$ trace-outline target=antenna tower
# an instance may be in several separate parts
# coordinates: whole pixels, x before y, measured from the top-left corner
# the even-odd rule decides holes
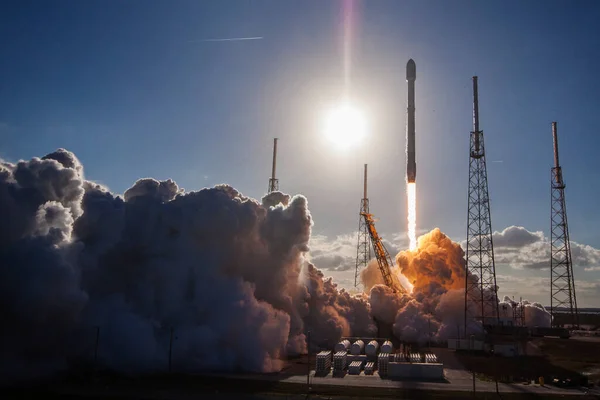
[[[365,214],[369,214],[369,200],[367,196],[367,164],[364,164],[364,190],[359,213],[359,225],[358,236],[357,251],[355,275],[355,289],[358,285],[359,271],[366,267],[371,257],[370,248],[370,238],[367,224],[363,216]]]
[[[473,85],[473,121],[474,129],[470,134],[469,178],[466,259],[465,300],[465,314],[464,327],[466,336],[468,321],[474,319],[480,321],[483,325],[498,324],[499,315],[492,235],[490,207],[483,132],[479,127],[478,90],[477,77],[472,77]]]
[[[553,143],[554,151],[554,166],[551,170],[551,303],[552,325],[557,327],[555,316],[558,307],[566,308],[572,328],[579,329],[579,320],[574,281],[568,225],[564,190],[565,186],[559,161],[557,130],[557,122],[552,122]]]
[[[278,138],[274,138],[273,154],[272,171],[272,172],[271,176],[269,180],[268,193],[279,190],[279,185],[278,180],[276,177],[276,164],[277,150],[277,146]]]

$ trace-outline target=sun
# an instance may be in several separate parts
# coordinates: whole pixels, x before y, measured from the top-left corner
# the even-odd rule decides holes
[[[347,102],[345,102],[340,105],[330,110],[326,116],[324,127],[324,132],[327,139],[340,148],[347,148],[357,143],[366,135],[367,127],[365,116],[359,109]]]

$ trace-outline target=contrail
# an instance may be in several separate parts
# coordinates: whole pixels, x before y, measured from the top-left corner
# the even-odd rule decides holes
[[[496,163],[503,163],[503,160],[494,160],[491,162]]]
[[[234,38],[225,38],[207,39],[195,41],[189,41],[192,42],[214,42],[235,41],[257,40],[259,40],[265,38],[263,37],[236,37]]]

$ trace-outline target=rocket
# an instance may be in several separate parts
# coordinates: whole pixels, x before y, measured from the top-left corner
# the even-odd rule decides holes
[[[407,179],[407,183],[414,183],[416,178],[415,142],[415,91],[416,69],[416,64],[411,58],[406,65],[406,78],[408,85],[408,101],[407,114],[406,137],[406,155],[407,167],[406,165]]]

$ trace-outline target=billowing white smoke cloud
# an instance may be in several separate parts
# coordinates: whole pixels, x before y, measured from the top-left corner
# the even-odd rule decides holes
[[[392,269],[393,276],[401,282],[406,281],[413,285],[411,295],[394,293],[383,285],[383,281],[376,262],[372,261],[361,275],[366,293],[370,293],[370,300],[373,316],[378,322],[393,325],[393,333],[402,340],[424,343],[430,336],[437,340],[473,335],[477,337],[483,334],[482,324],[474,320],[468,321],[465,333],[465,299],[464,295],[465,279],[465,254],[459,244],[452,241],[437,228],[419,238],[418,249],[414,251],[400,251],[396,257],[396,264]],[[539,302],[531,304],[525,301],[524,306],[525,323],[528,327],[539,326],[550,326],[550,315]],[[500,318],[506,320],[513,320],[513,308],[518,306],[506,297],[501,303],[490,289],[483,296],[491,301],[485,304],[485,312],[488,317],[492,316],[494,304],[498,303]],[[469,315],[477,315],[476,304],[471,301],[467,303]],[[473,295],[477,297],[477,277],[469,276],[470,284],[474,287]]]
[[[507,296],[506,295],[500,305],[500,312],[503,317],[508,318],[513,318],[513,309],[519,314],[521,306],[523,309],[525,325],[529,327],[550,327],[552,320],[551,314],[547,311],[543,305],[537,302],[532,303],[527,300],[524,300],[520,303],[514,301]]]
[[[274,192],[258,202],[225,185],[186,194],[171,180],[140,179],[121,197],[84,178],[82,165],[71,152],[61,149],[47,156],[13,164],[0,162],[0,309],[3,321],[0,327],[0,372],[5,380],[48,373],[67,366],[69,360],[90,361],[94,353],[95,335],[99,326],[98,362],[100,366],[124,372],[164,371],[168,365],[169,341],[173,329],[173,366],[179,370],[238,369],[253,371],[274,371],[280,369],[282,356],[306,351],[305,332],[310,329],[314,344],[334,343],[343,335],[373,335],[375,330],[366,296],[349,296],[302,257],[308,249],[312,222],[305,197]]]
[[[413,291],[409,294],[394,294],[383,282],[375,260],[361,273],[366,292],[355,296],[339,288],[304,257],[310,240],[312,221],[306,198],[275,192],[266,195],[259,204],[227,185],[186,193],[170,180],[140,179],[120,197],[84,178],[82,165],[72,153],[61,149],[46,156],[13,164],[0,161],[0,316],[0,376],[5,380],[48,374],[78,362],[91,362],[96,335],[99,331],[98,366],[130,373],[164,371],[168,364],[170,335],[173,331],[172,365],[178,370],[220,370],[275,371],[281,369],[281,357],[306,352],[306,332],[311,331],[311,347],[332,346],[343,336],[376,336],[375,322],[386,325],[399,339],[424,343],[430,337],[440,340],[482,332],[480,323],[471,322],[464,328],[464,251],[438,229],[420,237],[418,250],[398,253],[392,276]],[[525,319],[528,326],[549,326],[550,316],[540,304],[525,303]],[[500,305],[503,316],[510,316],[515,305],[507,299]]]

